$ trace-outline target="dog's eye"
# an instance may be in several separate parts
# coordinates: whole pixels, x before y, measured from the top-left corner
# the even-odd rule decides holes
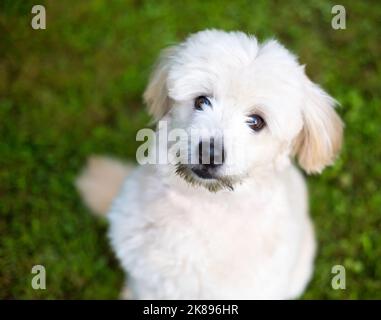
[[[251,129],[255,131],[260,131],[266,124],[263,118],[260,116],[256,114],[249,116],[250,119],[247,122]]]
[[[203,96],[200,96],[195,99],[194,106],[196,110],[203,110],[203,106],[211,106],[211,102],[210,101],[207,97]]]

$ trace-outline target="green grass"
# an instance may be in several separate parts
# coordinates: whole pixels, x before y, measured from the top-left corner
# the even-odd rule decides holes
[[[30,27],[32,1],[8,0],[0,3],[0,298],[42,299],[117,298],[123,282],[123,274],[111,252],[106,239],[107,225],[88,214],[73,186],[73,180],[90,154],[108,154],[127,159],[134,159],[136,146],[135,132],[150,121],[140,99],[151,67],[161,48],[182,40],[188,33],[210,27],[242,30],[257,35],[261,40],[274,36],[299,55],[312,79],[322,84],[341,104],[339,111],[346,124],[344,147],[339,161],[322,175],[309,178],[311,209],[317,232],[319,247],[314,278],[305,294],[304,298],[381,298],[381,152],[380,141],[381,113],[380,68],[381,44],[380,39],[381,1],[343,1],[347,11],[347,29],[336,31],[331,28],[331,1],[185,1],[40,1],[47,9],[47,30],[37,31]],[[47,289],[38,291],[31,289],[31,267],[36,264],[45,265],[47,273]],[[331,285],[331,267],[339,263],[346,267],[346,290],[332,290]]]

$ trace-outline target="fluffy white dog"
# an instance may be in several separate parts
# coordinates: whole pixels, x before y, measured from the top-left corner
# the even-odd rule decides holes
[[[315,249],[314,232],[308,212],[306,185],[302,175],[290,161],[294,156],[306,173],[320,173],[325,166],[332,164],[340,148],[343,124],[334,109],[335,101],[318,86],[309,80],[297,58],[275,40],[259,44],[255,37],[243,33],[208,30],[191,35],[185,42],[164,51],[153,73],[144,95],[150,114],[157,120],[165,120],[169,129],[198,130],[203,133],[196,147],[183,138],[179,149],[186,149],[190,154],[180,156],[178,163],[139,166],[132,171],[114,160],[95,157],[76,183],[88,206],[98,213],[109,211],[110,237],[113,248],[128,276],[124,296],[137,299],[285,299],[296,298],[302,294],[312,274]],[[188,163],[183,159],[195,155],[198,163]],[[121,191],[108,211],[111,201],[122,184]],[[220,161],[213,161],[215,155],[220,155]]]

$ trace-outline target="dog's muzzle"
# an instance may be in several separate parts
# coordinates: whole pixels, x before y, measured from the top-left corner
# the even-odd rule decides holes
[[[198,163],[190,169],[195,175],[201,179],[214,179],[216,176],[216,172],[219,167],[223,165],[225,158],[223,145],[221,142],[219,145],[215,144],[214,138],[211,138],[210,141],[200,141],[198,147]]]
[[[201,185],[205,187],[210,191],[216,192],[217,191],[226,188],[233,191],[233,178],[229,177],[221,176],[218,172],[220,168],[225,162],[225,152],[222,143],[217,144],[213,138],[206,142],[200,141],[198,145],[198,163],[194,164],[177,164],[176,173],[182,177],[188,182],[192,184]]]

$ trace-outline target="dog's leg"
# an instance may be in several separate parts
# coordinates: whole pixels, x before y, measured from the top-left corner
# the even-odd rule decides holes
[[[299,297],[304,291],[312,275],[313,271],[313,263],[315,255],[316,249],[316,243],[315,239],[314,230],[311,221],[307,221],[306,230],[302,242],[299,258],[292,273],[290,284],[289,299],[294,299]]]
[[[90,157],[86,166],[76,181],[76,186],[83,199],[84,203],[97,215],[105,215],[110,207],[112,201],[119,191],[125,178],[132,169],[133,166],[125,164],[116,160],[105,157],[93,156]]]
[[[120,294],[120,300],[130,300],[134,299],[131,289],[128,286],[126,282]]]

